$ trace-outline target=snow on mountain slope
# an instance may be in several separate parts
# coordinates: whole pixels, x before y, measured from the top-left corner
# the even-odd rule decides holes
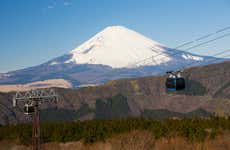
[[[130,65],[138,61],[146,58],[152,56],[165,52],[163,45],[159,43],[147,38],[140,34],[125,27],[119,26],[112,26],[106,28],[102,31],[97,34],[89,40],[70,52],[73,55],[71,59],[68,60],[64,63],[69,63],[73,62],[77,64],[98,64],[107,65],[113,68],[122,68]],[[161,64],[159,63],[167,62],[172,59],[167,55],[158,55],[157,62],[153,62],[147,65]],[[51,64],[55,64],[54,62]],[[145,65],[144,63],[141,65]]]

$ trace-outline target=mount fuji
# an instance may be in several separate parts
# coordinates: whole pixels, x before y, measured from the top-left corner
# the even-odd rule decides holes
[[[198,65],[203,65],[216,58],[207,56],[202,56],[182,51],[175,49],[169,48],[138,33],[125,27],[119,26],[109,26],[75,49],[64,55],[51,60],[43,64],[36,66],[20,70],[8,72],[9,73],[0,74],[0,85],[19,84],[27,84],[29,83],[47,80],[60,79],[70,82],[73,87],[77,87],[85,85],[92,85],[103,83],[110,80],[122,78],[127,78],[140,77],[150,75],[162,74],[169,70],[181,69],[189,64]]]

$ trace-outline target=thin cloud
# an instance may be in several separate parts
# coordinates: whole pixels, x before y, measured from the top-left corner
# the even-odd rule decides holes
[[[58,6],[70,6],[71,4],[71,2],[69,1],[58,1],[56,0],[54,1],[46,7],[48,8],[46,9],[53,9],[57,7]]]
[[[51,9],[55,8],[53,7],[55,6],[50,5],[46,8]]]
[[[62,4],[65,6],[70,6],[72,4],[68,1],[66,1]]]
[[[57,3],[54,1],[49,5],[48,6],[47,8],[49,9],[52,9],[56,7]]]

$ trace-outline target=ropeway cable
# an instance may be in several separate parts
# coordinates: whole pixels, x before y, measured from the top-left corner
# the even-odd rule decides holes
[[[159,56],[164,55],[169,56],[167,55],[171,56],[175,56],[184,52],[187,52],[192,49],[205,45],[210,43],[224,38],[228,36],[230,36],[230,33],[229,33],[222,35],[210,40],[200,43],[186,49],[185,50],[170,54],[166,54],[162,52],[157,55],[150,57],[146,59],[142,60],[138,62],[137,63],[136,65],[147,60],[152,59],[153,59]],[[162,58],[163,61],[165,58]]]
[[[226,53],[230,52],[230,49],[228,49],[223,51],[222,51],[215,54],[210,57],[216,57]],[[202,61],[195,61],[197,62],[192,62],[188,64],[185,65],[187,66],[183,66],[184,69],[193,65],[193,64],[197,64],[198,63],[199,64],[204,62]],[[219,58],[212,58],[215,59],[216,61],[219,60],[221,59]],[[223,57],[223,56],[220,58],[224,58],[229,56],[227,55]],[[208,63],[210,62],[208,61],[207,61]],[[229,55],[230,55],[230,54],[229,53]]]
[[[178,49],[183,47],[186,46],[190,45],[197,42],[208,38],[214,35],[221,33],[230,29],[230,26],[223,28],[218,30],[215,32],[204,35],[199,37],[194,40],[180,44],[180,45],[173,48],[170,49]],[[150,59],[153,57],[156,57],[161,55],[161,52],[160,54],[146,58],[137,62],[137,64],[142,62],[143,61]],[[225,36],[229,36],[225,34],[225,35],[222,36],[224,37],[221,36],[214,39],[212,40],[214,41],[225,37]],[[192,49],[192,47],[188,48],[190,49],[184,50],[185,51]],[[213,42],[209,40],[210,41],[205,41],[208,43],[211,42]],[[155,50],[160,50],[159,48],[157,49],[155,47]],[[200,46],[198,45],[202,46],[199,44],[195,45],[196,46]],[[203,44],[202,45],[207,44],[205,43],[201,43]],[[230,34],[229,32],[228,34]],[[163,52],[162,54],[164,54]]]
[[[228,50],[224,50],[215,54],[209,57],[213,57],[213,59],[204,61],[197,61],[187,64],[185,65],[187,66],[184,66],[180,69],[177,70],[184,70],[186,68],[194,66],[192,65],[198,63],[202,63],[207,62],[205,63],[210,63],[218,61],[220,61],[220,58],[216,58],[216,57],[226,53],[230,52],[230,49],[226,49]],[[230,54],[228,54],[221,57],[222,58],[226,58],[230,56]],[[168,70],[165,70],[162,72],[166,72]],[[161,75],[161,73],[157,74],[155,75]],[[145,71],[144,73],[146,73]]]

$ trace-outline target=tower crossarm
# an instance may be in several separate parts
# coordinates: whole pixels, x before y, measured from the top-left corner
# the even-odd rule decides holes
[[[22,101],[41,101],[39,102],[46,101],[56,101],[58,100],[58,96],[54,90],[53,89],[45,90],[41,90],[37,89],[39,90],[34,90],[23,92],[17,92],[13,98],[13,103],[15,107],[17,104],[17,102]]]

